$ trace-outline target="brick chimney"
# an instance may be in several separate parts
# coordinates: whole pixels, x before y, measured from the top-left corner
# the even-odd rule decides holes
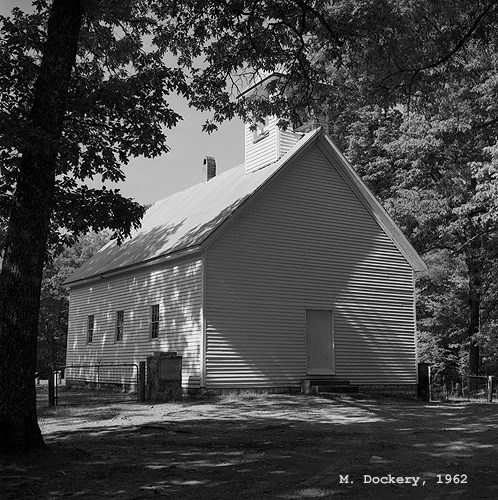
[[[206,156],[203,163],[204,166],[205,180],[208,181],[216,176],[216,162],[214,157]]]

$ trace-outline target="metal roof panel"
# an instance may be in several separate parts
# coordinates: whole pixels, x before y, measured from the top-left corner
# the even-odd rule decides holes
[[[218,175],[208,181],[200,183],[156,202],[147,211],[143,219],[140,229],[133,232],[131,237],[118,246],[115,241],[111,241],[73,273],[66,281],[66,285],[114,271],[124,269],[193,247],[201,245],[204,240],[227,219],[278,170],[300,149],[318,135],[315,131],[305,135],[281,160],[245,175],[245,165],[240,165]]]

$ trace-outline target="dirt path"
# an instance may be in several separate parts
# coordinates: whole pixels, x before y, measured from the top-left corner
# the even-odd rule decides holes
[[[210,500],[263,499],[422,499],[426,500],[498,498],[498,459],[497,404],[430,404],[403,399],[357,396],[339,396],[332,399],[301,396],[247,395],[157,405],[125,404],[102,407],[75,407],[41,412],[40,423],[51,452],[36,459],[4,464],[0,474],[0,496],[3,500],[32,498],[51,499],[70,497],[81,499],[115,498],[124,500],[156,498]]]

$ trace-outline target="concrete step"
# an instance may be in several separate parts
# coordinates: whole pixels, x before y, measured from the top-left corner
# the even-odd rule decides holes
[[[335,393],[358,393],[360,389],[356,386],[353,386],[348,384],[342,385],[338,384],[330,385],[312,385],[312,391],[318,394]]]
[[[311,386],[319,386],[317,385],[326,386],[341,386],[350,385],[350,381],[342,379],[324,378],[310,378],[312,379],[308,379]]]
[[[349,380],[340,379],[329,376],[311,376],[308,378],[303,380],[303,389],[305,393],[319,394],[336,393],[358,393],[360,389],[356,386],[351,386]]]

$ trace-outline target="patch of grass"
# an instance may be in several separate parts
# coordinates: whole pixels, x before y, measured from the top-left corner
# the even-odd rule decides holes
[[[236,403],[237,402],[244,402],[258,400],[264,400],[271,394],[267,392],[245,390],[240,390],[238,391],[230,392],[219,395],[219,401],[224,402]]]
[[[76,408],[72,408],[68,406],[46,406],[40,407],[37,411],[38,417],[47,418],[70,417],[75,416],[75,413],[77,413]]]

